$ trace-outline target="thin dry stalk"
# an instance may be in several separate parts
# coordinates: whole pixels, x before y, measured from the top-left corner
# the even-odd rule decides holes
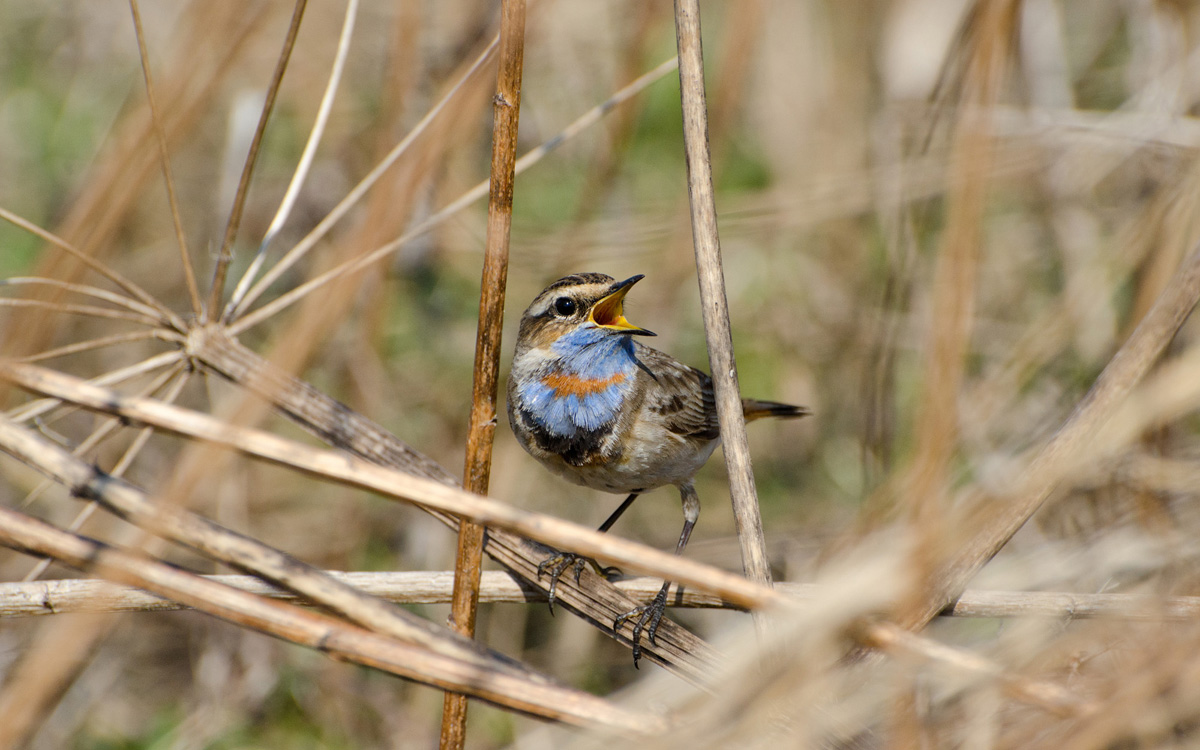
[[[207,305],[204,309],[205,316],[215,314],[220,308],[228,267],[232,260],[232,246],[237,234],[248,194],[250,181],[254,171],[263,138],[285,73],[287,69],[307,4],[307,0],[297,0],[285,39],[267,90],[264,103],[240,177],[221,246],[217,256]]]
[[[0,692],[0,747],[20,747],[27,743],[56,705],[59,699],[93,659],[119,620],[114,617],[62,621],[39,632],[34,640],[24,652]],[[182,363],[176,363],[143,391],[151,394],[166,386],[164,397],[169,403],[176,398],[187,380]],[[154,433],[152,428],[143,428],[112,469],[113,476],[121,476]],[[104,423],[75,448],[74,455],[83,455],[111,435],[120,422],[114,419]],[[75,531],[89,518],[98,504],[90,501],[73,519],[70,530]],[[28,572],[25,581],[32,581],[41,575],[50,564],[52,558],[44,558]],[[147,538],[144,532],[137,530],[125,535],[140,544]]]
[[[499,41],[498,36],[481,52],[455,83],[398,144],[330,211],[314,229],[292,248],[256,283],[245,294],[224,317],[229,321],[234,321],[230,331],[241,331],[246,325],[243,313],[277,280],[289,269],[315,247],[320,240],[366,193],[442,114],[447,107],[484,68],[496,51]],[[323,275],[310,280],[302,287],[307,292],[319,285],[313,282],[327,283],[330,279]],[[263,310],[257,310],[258,315],[263,316]],[[275,305],[272,311],[280,309]],[[293,295],[290,300],[299,298]]]
[[[692,229],[702,308],[723,448],[730,479],[731,496],[744,569],[749,580],[770,586],[771,575],[751,463],[735,360],[721,257],[708,138],[707,112],[704,83],[699,0],[675,0],[676,32]]]
[[[222,321],[227,322],[229,317],[238,306],[243,296],[253,282],[266,257],[266,253],[274,238],[288,218],[311,167],[318,145],[325,130],[336,92],[341,81],[357,15],[358,0],[350,0],[347,5],[345,18],[337,52],[315,121],[287,189],[276,213],[266,231],[254,258],[239,282],[222,314]],[[299,21],[295,14],[288,38],[285,42],[285,51],[276,72],[277,79],[272,82],[273,89],[279,85],[286,62],[285,56],[289,56]],[[260,122],[260,129],[265,126],[266,114],[264,109],[264,116]],[[224,253],[217,263],[229,262]],[[213,310],[219,302],[219,297],[210,304]],[[301,4],[297,4],[296,14],[301,13]],[[257,147],[258,132],[251,154]]]
[[[106,386],[116,385],[156,370],[174,365],[184,360],[185,356],[181,351],[169,351],[146,359],[138,363],[112,371],[89,381],[93,385]],[[20,406],[4,414],[7,418],[19,422],[37,419],[41,416],[61,406],[62,402],[56,399],[40,399]]]
[[[1006,2],[981,3],[974,11],[983,17],[968,30],[972,45],[965,75],[963,109],[955,131],[946,228],[939,248],[932,289],[931,338],[924,367],[922,402],[917,410],[916,457],[906,479],[903,499],[919,529],[927,529],[941,517],[946,494],[948,465],[957,441],[959,414],[957,406],[974,316],[983,214],[994,152],[988,110],[996,102],[1006,69],[1008,40],[1013,22],[1011,5]],[[930,528],[931,537],[940,532]]]
[[[499,60],[496,94],[493,100],[494,124],[486,248],[482,274],[469,429],[463,483],[465,490],[484,496],[488,493],[496,419],[496,404],[513,201],[524,48],[525,0],[502,0],[501,9]],[[469,638],[474,636],[477,615],[485,530],[483,526],[465,519],[459,524],[451,618],[451,628]],[[444,702],[440,744],[441,750],[461,750],[466,740],[468,702],[465,695],[447,692]]]
[[[155,140],[158,146],[159,156],[180,255],[180,263],[183,271],[192,312],[197,318],[203,315],[203,306],[188,249],[175,189],[175,184],[170,165],[170,154],[162,119],[157,104],[154,84],[150,68],[149,56],[137,0],[130,0],[130,8],[133,19],[148,103],[151,115]]]
[[[89,269],[94,271],[110,281],[122,290],[162,316],[165,323],[180,331],[184,330],[185,324],[175,313],[138,285],[103,263],[82,252],[60,237],[5,209],[0,206],[0,218],[34,235],[64,251]],[[61,289],[66,289],[70,283],[56,279],[52,280],[38,277],[37,281],[50,284]],[[9,278],[8,283],[14,282]]]
[[[147,331],[138,331],[122,334],[116,334],[66,345],[21,358],[24,362],[37,362],[129,343],[154,339],[177,345],[184,344],[184,338],[180,335],[158,329]]]
[[[35,299],[20,299],[2,298],[0,302],[0,307],[21,308],[47,311],[49,312],[139,323],[146,325],[156,325],[156,320],[142,313],[116,310],[89,305],[74,304]]]
[[[154,137],[147,105],[141,105],[124,116],[110,139],[113,145],[90,171],[85,184],[56,233],[62,242],[41,231],[34,232],[65,253],[46,252],[31,275],[68,281],[79,277],[86,268],[97,269],[98,259],[112,250],[112,242],[160,162],[157,151],[146,146]],[[164,132],[169,146],[177,145],[197,125],[236,62],[255,37],[270,7],[264,4],[247,7],[244,3],[228,1],[194,4],[182,22],[183,38],[173,45],[172,59],[163,65],[156,88],[163,104]],[[44,350],[60,321],[54,316],[25,315],[6,326],[0,348],[9,357]],[[116,282],[116,271],[100,271],[142,302],[163,307],[149,296],[135,292],[126,280]],[[165,311],[179,331],[187,328],[173,312]],[[13,221],[11,212],[5,212],[5,219]]]
[[[168,317],[160,312],[159,307],[144,304],[137,301],[109,291],[85,284],[77,284],[50,279],[23,277],[14,277],[0,280],[0,286],[42,285],[55,287],[61,290],[104,301],[131,311],[139,312],[163,326],[171,325]]]
[[[155,396],[163,389],[162,401],[173,403],[189,379],[184,364],[178,363],[157,378],[143,390],[142,395]],[[74,456],[85,456],[115,433],[123,425],[119,419],[113,418],[103,422],[71,451]],[[109,473],[116,477],[121,477],[154,434],[153,428],[142,428]],[[66,530],[77,532],[98,507],[95,502],[89,502],[77,514]],[[47,559],[38,563],[25,577],[26,581],[37,580],[49,565],[51,561]],[[48,480],[28,496],[21,507],[27,507],[35,495],[52,485],[54,480]]]
[[[913,554],[913,592],[901,607],[918,606],[928,588],[926,577],[935,572],[942,540],[953,526],[945,526],[949,486],[949,466],[958,444],[960,416],[958,405],[974,320],[984,212],[994,149],[987,111],[998,98],[1007,68],[1009,46],[1019,4],[1002,0],[978,4],[972,11],[973,21],[964,32],[969,37],[968,58],[964,73],[962,111],[954,132],[954,164],[947,207],[947,227],[941,239],[933,281],[930,327],[931,337],[924,367],[923,390],[915,428],[916,458],[901,480],[902,509],[920,537]]]
[[[489,194],[490,180],[483,180],[450,203],[394,240],[317,275],[251,312],[244,312],[253,300],[248,299],[250,294],[260,294],[266,291],[264,284],[266,277],[254,286],[237,306],[235,312],[227,315],[229,319],[228,333],[235,336],[267,320],[336,278],[356,272],[380,261],[415,239],[424,235],[466,207]],[[520,175],[547,155],[602,119],[605,115],[675,69],[677,65],[677,57],[672,57],[628,84],[607,100],[587,111],[560,132],[516,161],[515,174]],[[283,259],[291,265],[291,254],[308,242],[307,237]],[[324,221],[312,233],[316,233],[324,226]],[[277,265],[268,273],[277,273]]]

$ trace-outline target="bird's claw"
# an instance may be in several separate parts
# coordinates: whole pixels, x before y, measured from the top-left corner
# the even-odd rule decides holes
[[[665,584],[650,604],[638,606],[628,612],[617,616],[614,620],[613,627],[614,633],[618,633],[625,622],[637,617],[631,637],[633,659],[635,668],[640,668],[638,664],[641,654],[641,637],[644,632],[650,645],[656,645],[656,633],[665,612],[669,584]]]
[[[550,575],[550,586],[547,593],[549,606],[552,615],[556,596],[558,582],[562,574],[570,568],[573,568],[575,582],[578,584],[585,565],[590,566],[599,575],[606,579],[610,579],[621,574],[620,568],[614,567],[602,567],[595,559],[569,552],[560,552],[540,562],[537,571],[539,580],[543,575]]]

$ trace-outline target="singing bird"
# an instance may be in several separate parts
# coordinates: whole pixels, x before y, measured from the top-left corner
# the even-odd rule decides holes
[[[598,529],[606,533],[640,494],[669,484],[679,488],[685,521],[675,551],[681,555],[698,518],[700,503],[692,480],[719,443],[719,431],[711,377],[633,338],[656,335],[627,321],[622,310],[625,296],[643,274],[619,282],[601,273],[580,273],[561,278],[539,293],[522,316],[507,392],[509,422],[521,446],[550,470],[574,483],[602,491],[629,495]],[[640,642],[643,631],[651,644],[664,613],[670,581],[666,581],[651,604],[640,606],[615,618],[614,631],[636,616],[632,640],[635,667],[641,654]],[[565,551],[549,558],[539,566],[539,575],[549,572],[551,609],[558,579],[571,566],[577,581],[586,562],[606,574],[594,561]],[[763,417],[799,418],[810,412],[803,407],[743,398],[743,410],[747,420]]]

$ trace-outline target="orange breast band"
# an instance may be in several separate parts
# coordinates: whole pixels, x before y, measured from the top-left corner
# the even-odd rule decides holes
[[[581,397],[602,392],[612,385],[623,381],[627,375],[623,373],[617,373],[607,378],[587,379],[564,373],[556,372],[544,376],[540,381],[545,385],[554,390],[556,397],[563,397],[573,395]]]

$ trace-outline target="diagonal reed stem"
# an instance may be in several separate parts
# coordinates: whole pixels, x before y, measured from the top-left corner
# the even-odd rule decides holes
[[[266,231],[253,260],[238,283],[222,313],[222,320],[227,322],[254,280],[266,259],[267,252],[273,240],[289,217],[300,191],[309,173],[319,144],[324,133],[336,94],[341,82],[358,11],[358,0],[350,0],[347,5],[346,13],[336,55],[317,115],[301,156],[278,209]]]
[[[287,69],[307,4],[307,0],[297,0],[285,40],[277,62],[255,132],[241,174],[221,247],[217,256],[206,312],[215,315],[219,309],[229,265],[232,260],[232,246],[241,222],[250,184],[268,122],[274,106],[285,73]]]

